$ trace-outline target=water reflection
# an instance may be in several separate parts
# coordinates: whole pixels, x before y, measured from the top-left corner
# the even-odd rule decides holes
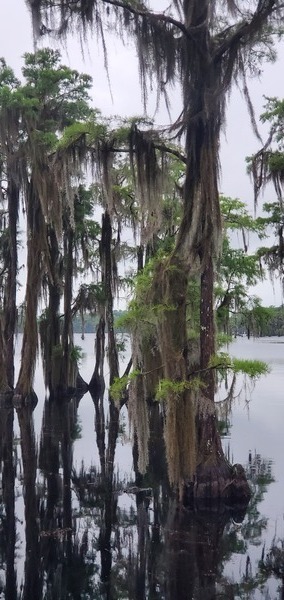
[[[204,600],[216,598],[235,598],[236,584],[230,584],[222,575],[224,565],[234,552],[246,552],[246,541],[258,540],[266,524],[256,509],[271,475],[271,465],[259,457],[251,458],[248,467],[255,478],[256,493],[247,515],[227,512],[201,513],[179,509],[169,495],[168,483],[159,477],[159,485],[155,484],[155,469],[147,475],[153,486],[143,487],[143,481],[124,482],[115,474],[113,460],[117,431],[117,415],[110,412],[108,440],[102,465],[107,465],[107,469],[84,468],[83,463],[78,473],[72,464],[73,445],[76,433],[78,398],[60,403],[45,401],[38,459],[33,424],[33,411],[28,407],[17,409],[21,438],[23,491],[25,511],[25,537],[26,541],[24,578],[17,592],[14,565],[15,543],[15,511],[14,484],[15,471],[12,430],[14,412],[10,409],[5,411],[6,420],[1,449],[3,492],[2,497],[6,512],[2,534],[2,563],[6,565],[5,598],[41,599],[93,598],[97,597],[105,600],[130,599]],[[250,576],[248,556],[246,571],[243,576],[247,583]]]
[[[1,563],[1,570],[6,571],[6,581],[1,583],[1,588],[5,590],[5,598],[8,600],[13,600],[17,598],[16,584],[15,559],[16,530],[15,519],[15,477],[17,456],[13,448],[13,430],[14,412],[12,407],[6,408],[0,408],[0,468],[2,484],[1,497],[1,522],[0,541]]]
[[[249,453],[246,468],[254,493],[246,514],[224,508],[214,513],[178,509],[171,495],[167,478],[160,406],[156,402],[150,410],[150,467],[144,478],[138,473],[136,447],[133,452],[133,470],[125,475],[117,470],[116,453],[120,431],[119,409],[105,397],[103,380],[84,401],[89,402],[89,418],[93,419],[93,438],[88,440],[89,457],[78,465],[74,460],[74,449],[81,431],[78,415],[81,397],[45,399],[39,441],[34,432],[34,412],[32,406],[13,408],[7,404],[0,409],[1,527],[0,531],[1,575],[0,597],[6,600],[34,599],[45,600],[86,599],[119,600],[190,600],[283,598],[283,540],[275,536],[269,546],[264,542],[269,523],[263,507],[269,486],[274,484],[272,461],[254,451]],[[15,416],[19,422],[20,444],[13,434]],[[21,489],[23,500],[24,524],[21,523]],[[93,462],[96,446],[99,461]]]
[[[25,558],[24,577],[22,595],[23,600],[27,600],[31,598],[37,600],[41,598],[42,578],[40,559],[39,534],[39,526],[37,500],[36,480],[37,464],[37,452],[35,440],[33,421],[33,416],[31,407],[17,409],[20,431],[23,475],[23,493],[25,512],[25,537],[26,541]]]

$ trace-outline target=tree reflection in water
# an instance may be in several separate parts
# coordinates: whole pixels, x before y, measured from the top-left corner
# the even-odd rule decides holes
[[[15,477],[17,456],[13,449],[13,435],[14,411],[11,406],[5,407],[0,407],[0,470],[2,486],[1,493],[0,517],[1,521],[0,540],[1,566],[0,564],[1,571],[6,573],[6,582],[1,581],[1,593],[5,588],[5,598],[12,600],[17,598],[15,563],[16,528],[15,519]]]
[[[151,467],[143,478],[137,472],[135,450],[133,455],[134,471],[132,479],[123,480],[115,468],[115,452],[119,431],[119,411],[113,404],[109,403],[108,420],[102,412],[104,405],[102,395],[93,395],[95,430],[93,444],[97,443],[99,454],[99,467],[92,465],[87,468],[83,464],[76,470],[73,463],[73,446],[78,434],[78,420],[77,415],[80,398],[45,400],[39,449],[35,440],[32,406],[19,407],[17,411],[21,442],[21,464],[17,459],[18,446],[13,439],[14,408],[1,407],[1,439],[0,452],[2,481],[0,542],[2,578],[2,596],[6,600],[63,600],[67,599],[138,600],[200,600],[254,598],[254,591],[258,589],[263,598],[270,598],[269,594],[264,595],[272,576],[280,579],[283,599],[283,546],[280,542],[267,551],[263,550],[261,559],[255,567],[249,550],[254,546],[261,546],[267,521],[257,509],[269,484],[273,480],[270,462],[257,455],[248,457],[247,473],[254,488],[254,494],[246,514],[231,511],[224,506],[215,512],[179,509],[171,497],[166,471],[160,407],[156,403],[151,409],[150,421],[151,439],[150,443]],[[17,567],[19,540],[16,545],[15,491],[22,482],[25,513],[25,559],[23,577],[19,570],[17,588],[14,559]],[[232,557],[243,556],[242,567],[236,582],[229,578],[226,569]]]

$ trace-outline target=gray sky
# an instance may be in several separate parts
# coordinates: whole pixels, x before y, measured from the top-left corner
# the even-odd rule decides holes
[[[125,47],[113,36],[109,40],[109,72],[111,84],[111,94],[104,66],[103,52],[98,47],[95,39],[91,39],[83,60],[80,44],[76,39],[69,39],[67,48],[61,48],[64,61],[72,67],[90,74],[93,78],[93,105],[100,108],[104,115],[139,115],[144,112],[139,87],[139,79],[134,47],[130,44]],[[221,158],[222,178],[219,190],[226,196],[237,197],[246,202],[253,213],[253,189],[249,178],[246,173],[245,157],[259,149],[259,141],[253,136],[245,103],[239,91],[235,89],[232,92],[228,107],[226,133],[222,138],[221,149]],[[0,7],[0,56],[3,56],[19,77],[21,71],[23,53],[33,50],[33,39],[29,14],[24,0],[2,0]],[[262,78],[250,80],[250,89],[257,117],[263,112],[264,96],[276,96],[283,97],[284,46],[279,48],[279,58],[276,64],[264,64]],[[282,301],[280,284],[276,282],[274,291],[270,281],[255,287],[253,293],[260,296],[265,304],[280,304]],[[172,118],[178,115],[180,107],[179,95],[177,91],[172,97]],[[168,117],[165,107],[161,106],[158,117],[159,123],[168,124]],[[153,94],[148,107],[148,115],[153,117],[155,108],[155,95]],[[276,198],[272,189],[265,194],[265,201],[272,201]],[[57,47],[58,43],[46,39],[43,44]],[[267,132],[262,127],[263,138]],[[161,6],[164,0],[159,0]]]

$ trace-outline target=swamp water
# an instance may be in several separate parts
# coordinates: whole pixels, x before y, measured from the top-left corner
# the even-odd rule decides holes
[[[177,511],[166,482],[161,425],[157,406],[151,417],[152,440],[150,445],[151,469],[143,479],[135,474],[125,406],[121,412],[119,426],[115,414],[105,417],[106,402],[94,402],[89,393],[60,404],[45,401],[45,391],[39,368],[37,372],[35,390],[39,399],[36,409],[24,408],[17,412],[6,408],[0,408],[1,455],[0,504],[0,598],[7,600],[77,600],[81,599],[124,600],[143,600],[284,599],[284,473],[283,466],[284,444],[284,338],[249,340],[240,338],[230,346],[230,353],[241,358],[253,358],[266,361],[270,367],[269,375],[260,379],[254,386],[237,379],[232,402],[223,403],[224,389],[218,399],[218,407],[223,425],[223,442],[226,453],[232,462],[243,464],[250,480],[253,495],[246,514],[224,512],[212,514]],[[93,350],[94,336],[88,334],[83,342],[78,335],[75,341],[86,353],[79,372],[87,382],[91,377],[94,363]],[[21,453],[20,439],[24,442],[25,452]]]

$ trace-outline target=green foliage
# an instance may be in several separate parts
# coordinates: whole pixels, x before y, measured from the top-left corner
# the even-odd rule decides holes
[[[272,202],[270,203],[264,203],[263,205],[263,209],[266,214],[267,212],[267,216],[265,218],[265,222],[274,226],[282,222],[283,216],[283,209],[279,203],[280,202]]]
[[[82,185],[79,185],[76,192],[74,203],[74,215],[76,231],[77,235],[85,234],[86,230],[86,222],[88,232],[90,231],[89,227],[93,227],[92,232],[93,241],[94,240],[99,237],[101,232],[101,228],[100,224],[92,219],[90,219],[93,215],[94,210],[96,202],[96,198],[92,187],[88,189],[83,187]]]
[[[253,299],[253,301],[248,303],[235,318],[235,328],[238,333],[243,333],[257,337],[261,336],[284,335],[284,312],[283,307],[261,307],[259,299]]]
[[[165,312],[172,312],[176,309],[174,306],[165,304],[144,304],[139,301],[135,299],[129,302],[128,310],[116,320],[116,327],[120,329],[124,329],[128,331],[134,327],[138,324],[150,327],[155,325],[157,323],[157,319]]]
[[[246,232],[251,231],[256,232],[259,236],[265,234],[265,222],[260,218],[254,218],[248,211],[246,203],[237,198],[233,198],[222,196],[220,196],[220,205],[225,231],[232,230],[230,231],[236,230],[242,232],[242,231]]]
[[[284,121],[284,99],[281,100],[276,97],[265,97],[266,101],[265,107],[265,111],[260,117],[263,122],[269,122],[270,124],[273,140],[280,144],[280,149],[282,149],[283,140],[284,136],[284,129],[283,125]]]
[[[140,306],[135,300],[129,302],[128,310],[116,319],[116,327],[126,331],[130,331],[135,324],[140,321],[146,321],[148,316],[148,311],[147,307]]]
[[[271,306],[263,308],[265,317],[263,320],[260,335],[265,336],[284,336],[284,306],[277,307]]]
[[[252,379],[256,379],[263,375],[267,375],[269,371],[268,365],[262,361],[257,360],[253,360],[232,358],[226,353],[221,352],[211,358],[209,366],[212,368],[216,368],[216,370],[223,372],[231,369],[235,373],[242,373],[248,375]]]
[[[34,130],[30,135],[30,142],[39,150],[44,150],[48,152],[53,152],[57,145],[57,134],[52,131],[46,131]]]
[[[227,353],[223,352],[218,353],[212,356],[211,357],[209,364],[209,368],[215,368],[221,370],[227,370],[232,367],[232,362],[230,357]]]
[[[194,377],[189,380],[183,381],[174,381],[167,379],[160,379],[155,395],[155,399],[158,401],[166,400],[169,396],[179,396],[183,394],[187,390],[197,391],[204,387],[204,382],[197,377]]]
[[[92,119],[77,121],[67,125],[64,130],[63,134],[58,142],[58,149],[61,150],[74,146],[75,143],[84,143],[85,145],[90,147],[100,140],[104,140],[107,134],[107,128],[104,122],[98,120],[98,116],[100,115],[99,111],[92,110]],[[88,115],[90,115],[90,109],[88,109]]]
[[[89,91],[92,81],[89,75],[81,74],[67,66],[61,64],[60,52],[49,48],[43,48],[34,53],[26,53],[24,57],[25,63],[22,70],[24,79],[22,83],[17,80],[12,70],[6,64],[5,59],[0,59],[0,116],[5,126],[1,126],[2,136],[7,135],[10,143],[5,146],[4,141],[1,151],[5,149],[4,158],[7,152],[20,156],[22,161],[26,161],[29,171],[38,176],[38,180],[45,189],[43,184],[45,172],[52,168],[51,162],[54,153],[61,140],[63,129],[83,121],[90,117],[93,112],[89,105]]]
[[[123,396],[126,390],[130,380],[130,376],[123,376],[119,378],[115,378],[113,383],[112,384],[109,389],[110,395],[114,401],[114,402],[119,403]]]
[[[234,314],[247,310],[248,305],[253,303],[252,299],[248,296],[247,288],[254,285],[263,278],[264,274],[259,258],[258,252],[250,254],[248,251],[248,232],[252,232],[257,233],[260,238],[264,237],[266,233],[267,222],[263,218],[259,219],[254,219],[248,212],[245,204],[238,199],[234,199],[221,197],[220,202],[224,225],[224,232],[222,254],[218,269],[218,275],[215,290],[217,323],[219,330],[226,334],[230,334],[232,325],[230,319],[232,313]],[[233,248],[230,234],[228,233],[234,231],[239,233],[243,242],[243,248]]]
[[[271,173],[275,172],[277,173],[284,170],[284,153],[279,151],[271,152],[268,161],[268,163]]]
[[[256,379],[263,375],[267,375],[269,372],[269,368],[267,364],[262,361],[256,360],[241,359],[233,358],[232,361],[232,368],[235,373],[243,373],[247,375],[252,379]]]
[[[40,104],[41,109],[41,113],[45,115],[45,119],[50,122],[50,127],[54,128],[54,124],[60,122],[62,126],[67,126],[76,120],[80,120],[90,114],[88,90],[92,87],[92,78],[86,74],[81,74],[76,71],[60,63],[61,56],[59,51],[48,48],[43,48],[34,53],[28,53],[24,54],[25,64],[22,71],[26,81],[24,89],[26,96],[31,98],[36,97]]]
[[[229,335],[221,332],[217,332],[216,341],[217,339],[217,347],[219,348],[223,346],[225,346],[232,342],[232,335]]]
[[[85,355],[84,354],[81,347],[77,345],[73,345],[69,352],[69,355],[71,362],[75,364],[79,364],[83,359]],[[61,361],[63,357],[63,349],[62,344],[58,344],[52,347],[52,358],[54,362],[60,364]]]
[[[246,286],[255,285],[262,275],[257,254],[249,255],[245,250],[232,248],[230,244],[229,238],[225,238],[223,244],[223,248],[221,264],[221,275],[227,282],[230,278],[234,281],[234,285],[243,281]]]
[[[84,358],[85,354],[83,352],[81,347],[77,345],[73,345],[71,349],[69,355],[71,362],[77,365],[79,365]]]
[[[0,90],[6,89],[6,91],[10,91],[12,89],[17,89],[18,86],[20,86],[20,81],[16,78],[14,73],[12,69],[7,65],[6,60],[2,57],[0,57]]]
[[[261,116],[262,121],[270,123],[270,130],[269,137],[266,144],[254,155],[248,158],[248,169],[254,180],[255,198],[257,200],[261,191],[263,191],[267,184],[273,183],[277,201],[270,204],[264,204],[264,210],[268,213],[268,217],[262,220],[271,226],[272,224],[276,238],[272,246],[259,249],[260,262],[267,267],[271,278],[278,274],[283,282],[284,246],[283,209],[284,156],[284,101],[274,97],[275,98],[266,98],[265,112]]]
[[[155,268],[156,269],[161,261],[165,260],[165,254],[162,252],[158,252],[156,256],[148,261],[143,270],[134,278],[135,294],[134,299],[130,301],[127,312],[117,321],[117,326],[129,330],[137,325],[137,323],[142,324],[150,328],[156,324],[158,318],[164,313],[174,311],[175,307],[166,303],[153,303],[149,301],[149,295],[152,288],[152,282]]]
[[[109,389],[112,399],[117,403],[119,403],[123,397],[129,383],[134,379],[139,376],[142,376],[141,371],[137,370],[133,370],[129,375],[114,378],[114,382],[112,384]]]

